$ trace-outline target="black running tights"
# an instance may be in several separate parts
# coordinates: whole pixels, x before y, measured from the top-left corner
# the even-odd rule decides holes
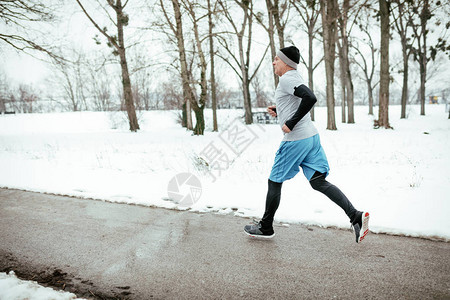
[[[325,175],[318,172],[316,172],[310,181],[312,188],[324,194],[344,210],[344,211],[352,222],[357,211],[348,199],[342,192],[341,190],[334,185],[325,180]],[[264,216],[261,220],[261,224],[264,229],[272,229],[273,219],[280,202],[282,183],[273,182],[269,178],[268,183],[268,190],[266,198],[266,204]]]

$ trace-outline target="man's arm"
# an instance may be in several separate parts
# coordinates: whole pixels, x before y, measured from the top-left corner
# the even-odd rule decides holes
[[[294,95],[302,99],[300,104],[298,108],[293,117],[285,122],[285,124],[291,131],[295,126],[312,108],[317,101],[317,99],[313,93],[309,88],[302,84],[294,89]]]

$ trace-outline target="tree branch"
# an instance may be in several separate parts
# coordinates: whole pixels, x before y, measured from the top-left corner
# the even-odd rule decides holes
[[[58,61],[68,61],[68,60],[53,53],[42,46],[41,46],[30,40],[29,40],[17,35],[7,35],[0,33],[0,39],[4,41],[11,46],[17,50],[22,51],[23,51],[27,54],[37,58],[24,50],[29,49],[37,50],[43,52],[47,54],[52,58]],[[26,46],[20,46],[11,41],[11,40],[26,44],[24,45]]]
[[[250,77],[249,82],[251,82],[254,77],[257,73],[266,55],[269,48],[269,45],[267,45],[266,49],[264,53],[264,54],[261,59],[252,76]]]
[[[216,55],[229,65],[234,71],[238,77],[239,77],[241,81],[243,80],[242,76],[238,70],[236,70],[234,66],[229,62],[229,60],[224,57],[219,53],[216,53]]]
[[[85,14],[94,26],[103,34],[114,47],[118,50],[120,49],[119,45],[117,44],[115,40],[102,29],[99,26],[91,17],[85,9],[84,7],[79,0],[76,0],[76,1],[79,5]]]
[[[163,3],[162,0],[160,0],[160,5],[163,11],[163,13],[167,21],[168,22],[171,29],[175,36],[177,35],[177,30],[173,24],[170,20],[170,19],[166,11]]]
[[[324,56],[321,57],[321,58],[313,68],[313,71],[317,68],[324,59]]]

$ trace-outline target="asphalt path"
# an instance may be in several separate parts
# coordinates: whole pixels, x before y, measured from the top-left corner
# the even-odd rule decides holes
[[[0,189],[0,273],[14,270],[20,278],[36,280],[42,284],[73,292],[81,297],[97,299],[332,299],[450,299],[450,243],[423,239],[370,233],[362,244],[356,244],[352,231],[299,225],[275,226],[276,236],[270,240],[257,240],[244,235],[243,226],[251,221],[245,218],[209,213],[197,213],[114,203],[6,189]]]

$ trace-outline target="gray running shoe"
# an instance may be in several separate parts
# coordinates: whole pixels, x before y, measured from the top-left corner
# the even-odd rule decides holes
[[[274,233],[273,229],[269,231],[261,230],[261,224],[259,223],[256,225],[246,225],[244,228],[244,232],[248,235],[252,237],[269,239],[273,237],[274,237],[275,233]]]

